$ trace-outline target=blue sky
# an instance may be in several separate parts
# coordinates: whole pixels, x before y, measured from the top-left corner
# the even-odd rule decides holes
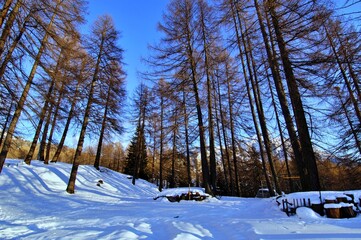
[[[87,25],[91,25],[98,16],[105,14],[112,16],[116,26],[117,30],[121,32],[121,36],[119,44],[125,51],[124,54],[125,69],[127,74],[127,86],[128,96],[132,96],[134,88],[137,86],[140,80],[137,75],[137,71],[145,68],[144,64],[141,63],[141,57],[146,57],[148,54],[147,46],[158,41],[160,35],[157,31],[157,25],[159,21],[161,21],[163,12],[166,10],[166,7],[170,0],[89,0],[87,21]]]

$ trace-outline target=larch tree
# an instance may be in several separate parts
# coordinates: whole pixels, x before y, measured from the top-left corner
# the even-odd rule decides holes
[[[25,25],[20,25],[21,27],[14,42],[8,42],[12,40],[9,37],[10,29],[14,27],[14,21],[16,17],[20,17],[23,12],[19,10],[24,7],[24,11],[32,12],[34,8],[37,9],[36,14],[32,15],[27,14],[27,16],[32,16],[34,21],[38,24],[39,28],[35,31],[29,31],[27,41],[34,41],[34,45],[28,45],[34,47],[34,52],[28,54],[33,57],[33,64],[23,84],[23,89],[16,106],[13,117],[9,125],[0,155],[0,171],[1,171],[6,157],[11,145],[16,126],[22,113],[31,88],[35,79],[39,65],[42,65],[42,56],[46,50],[47,45],[52,41],[56,42],[57,33],[61,33],[63,29],[60,28],[61,25],[66,25],[70,28],[75,28],[74,25],[79,23],[82,21],[82,17],[76,14],[81,14],[81,11],[73,11],[75,8],[84,6],[84,2],[79,0],[59,1],[46,1],[46,0],[35,3],[30,2],[28,10],[23,4],[23,1],[19,0],[12,9],[10,15],[6,20],[5,26],[6,26],[2,32],[0,47],[1,56],[4,52],[5,46],[10,46],[9,51],[1,67],[2,74],[5,72],[5,68],[10,62],[11,56],[15,48],[19,46],[26,52],[32,51],[24,45],[26,44],[20,44],[19,38],[26,32]],[[28,21],[28,17],[25,17],[24,21]],[[31,36],[34,32],[37,36]],[[5,77],[1,74],[0,78]],[[35,41],[34,39],[39,39],[39,41]],[[42,8],[38,8],[41,4]]]
[[[158,65],[158,67],[163,69],[164,73],[168,73],[172,77],[180,71],[184,71],[187,75],[187,82],[192,88],[194,98],[195,108],[197,113],[198,129],[200,152],[203,180],[203,185],[208,193],[213,193],[210,184],[210,177],[209,164],[207,159],[206,142],[206,132],[205,125],[203,121],[203,114],[199,83],[201,79],[199,68],[200,61],[198,58],[199,53],[195,41],[197,40],[196,31],[196,2],[192,0],[184,0],[182,1],[172,1],[169,5],[168,12],[163,17],[163,22],[159,25],[159,29],[164,35],[160,42],[167,44],[154,47],[152,48],[158,55],[153,58],[153,65]]]
[[[75,192],[75,184],[79,163],[78,157],[79,158],[84,144],[85,136],[94,101],[94,94],[98,85],[106,80],[109,72],[105,71],[105,66],[111,65],[114,60],[120,64],[122,63],[122,49],[116,44],[119,38],[119,34],[114,25],[112,18],[105,14],[97,19],[92,27],[91,34],[85,44],[85,48],[88,50],[88,54],[92,57],[93,61],[92,75],[91,78],[87,102],[84,114],[78,142],[73,160],[73,164],[68,184],[66,191],[71,194]]]
[[[105,81],[105,89],[101,91],[100,95],[100,99],[105,99],[105,101],[99,104],[104,110],[102,117],[101,124],[100,134],[97,149],[96,157],[94,163],[94,167],[99,170],[102,146],[105,134],[109,135],[112,131],[120,135],[123,131],[123,127],[121,124],[121,120],[120,115],[122,111],[123,103],[125,98],[124,77],[125,74],[119,62],[112,62],[106,66],[108,68],[107,72],[110,78]]]

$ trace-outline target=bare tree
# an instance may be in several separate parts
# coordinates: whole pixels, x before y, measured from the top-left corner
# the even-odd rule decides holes
[[[110,16],[101,16],[94,24],[92,30],[92,34],[89,39],[87,44],[88,52],[93,58],[95,64],[94,65],[90,88],[86,106],[79,138],[76,150],[73,160],[73,165],[70,177],[66,191],[71,194],[74,193],[76,177],[79,165],[78,159],[82,151],[85,138],[86,131],[89,121],[92,106],[94,103],[94,94],[96,85],[98,81],[104,81],[108,73],[104,71],[104,65],[111,64],[112,61],[116,61],[121,62],[122,56],[122,49],[117,46],[118,33],[115,28],[112,20]]]

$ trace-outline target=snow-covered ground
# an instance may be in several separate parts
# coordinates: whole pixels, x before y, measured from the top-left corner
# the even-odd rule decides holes
[[[223,197],[219,200],[212,197],[202,202],[190,201],[182,201],[178,203],[171,203],[164,199],[153,200],[159,193],[154,185],[141,180],[137,181],[135,186],[131,185],[131,180],[125,175],[106,169],[97,172],[92,166],[80,166],[76,184],[76,194],[70,195],[65,191],[71,167],[69,164],[59,163],[47,165],[37,161],[28,166],[15,160],[7,160],[0,177],[0,239],[158,239],[286,239],[361,239],[361,216],[349,219],[331,219],[319,216],[308,208],[299,208],[296,215],[289,217],[279,209],[274,199],[237,198]],[[296,198],[305,197],[305,193],[292,196]],[[334,195],[339,193],[329,192],[327,194]],[[97,186],[100,179],[104,183]],[[317,198],[317,193],[309,193]]]

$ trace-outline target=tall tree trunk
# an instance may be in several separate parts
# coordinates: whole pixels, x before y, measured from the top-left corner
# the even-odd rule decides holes
[[[75,183],[79,165],[78,159],[81,154],[85,138],[86,130],[89,121],[91,106],[93,104],[94,90],[100,69],[101,55],[102,57],[105,38],[104,34],[102,34],[101,41],[98,54],[93,76],[90,89],[87,103],[85,111],[82,125],[78,142],[76,150],[74,155],[70,178],[69,179],[66,191],[72,195],[75,191]]]
[[[153,147],[152,145],[153,150],[152,163],[152,181],[154,184],[155,174],[155,168],[156,152],[156,135],[155,133],[156,127],[154,127],[154,132],[152,133],[153,137]],[[153,126],[155,126],[154,124],[153,122]]]
[[[196,106],[198,125],[199,135],[200,147],[201,161],[203,181],[203,186],[208,194],[213,194],[210,185],[209,167],[208,165],[206,148],[205,139],[205,131],[203,121],[203,117],[201,104],[198,87],[197,76],[196,64],[193,50],[191,33],[190,26],[188,21],[186,32],[187,43],[186,44],[187,56],[190,63],[191,77]],[[189,17],[188,15],[188,19],[190,19]]]
[[[357,134],[357,130],[353,127],[353,124],[346,107],[344,101],[343,103],[342,97],[340,91],[340,90],[337,86],[336,89],[338,95],[337,97],[339,98],[341,105],[342,109],[344,113],[348,123],[351,130],[351,132],[355,140],[356,146],[357,147],[360,154],[361,154],[361,143],[359,139]]]
[[[6,17],[11,5],[13,2],[13,0],[6,0],[4,3],[2,10],[1,8],[0,17],[0,28],[1,30],[4,21]]]
[[[0,67],[0,79],[2,79],[6,69],[7,65],[11,59],[14,51],[19,43],[21,38],[26,30],[26,26],[30,18],[31,14],[31,11],[25,18],[23,23],[17,35],[13,40],[11,45],[8,50],[5,57],[4,57]]]
[[[162,191],[163,187],[163,157],[164,159],[163,152],[163,137],[164,131],[163,127],[164,113],[164,102],[163,95],[161,92],[160,106],[161,110],[160,117],[160,147],[159,172],[159,191]]]
[[[62,61],[63,49],[63,47],[60,52],[53,76],[52,75],[51,80],[49,88],[47,93],[45,97],[45,101],[42,109],[39,115],[39,120],[35,133],[33,140],[27,155],[25,158],[24,162],[29,165],[30,165],[32,159],[35,151],[36,146],[38,141],[45,117],[46,114],[48,114],[46,120],[47,118],[47,124],[45,125],[48,125],[52,107],[49,110],[50,104],[50,100],[53,94],[53,90],[55,85],[56,77],[59,71],[60,66]],[[44,144],[46,140],[47,131],[47,127],[45,126],[43,131],[43,135],[41,139],[41,145],[39,151],[39,160],[44,161]]]
[[[19,10],[22,4],[23,0],[18,0],[13,8],[11,12],[10,12],[1,35],[0,38],[0,55],[1,57],[4,51],[5,44],[7,40],[10,35],[11,28],[13,27],[15,19],[17,16],[19,12]]]
[[[276,190],[278,194],[281,194],[281,190],[279,184],[277,175],[274,167],[271,143],[267,127],[266,120],[264,113],[258,81],[256,66],[253,56],[251,43],[247,31],[244,33],[242,29],[241,19],[237,10],[237,15],[240,26],[240,30],[243,44],[245,51],[246,60],[250,78],[250,80],[255,100],[256,108],[258,114],[258,118],[260,125],[264,143],[266,150],[267,157]],[[269,189],[269,191],[272,197],[274,194],[273,187]]]
[[[231,90],[230,83],[231,82],[227,81],[227,91],[229,116],[230,126],[231,137],[232,157],[234,170],[235,176],[234,183],[235,181],[236,192],[237,196],[241,196],[239,184],[238,168],[236,152],[236,142],[234,130],[233,111],[233,102],[231,96]],[[231,175],[231,169],[229,169],[230,173]],[[230,168],[230,163],[229,166]]]
[[[53,115],[53,119],[51,125],[52,126],[48,137],[46,148],[46,152],[44,162],[47,163],[48,163],[50,159],[50,155],[51,147],[53,140],[53,136],[56,126],[58,116],[59,108],[60,110],[61,99],[63,98],[64,90],[64,83],[63,81],[60,89],[58,98],[56,102],[56,107]]]
[[[280,139],[285,161],[287,174],[289,185],[290,192],[294,192],[293,184],[292,183],[291,174],[289,166],[289,162],[287,149],[286,147],[282,129],[278,111],[276,104],[274,95],[271,84],[271,81],[267,73],[267,77],[268,85],[270,91],[272,103],[272,105],[274,109],[276,121],[279,133],[280,133]]]
[[[290,111],[287,100],[279,70],[279,66],[276,57],[275,51],[273,45],[273,40],[270,34],[270,40],[272,47],[270,46],[268,38],[265,27],[263,23],[263,19],[258,2],[257,0],[254,0],[257,15],[261,31],[267,55],[267,58],[275,85],[283,116],[285,120],[286,126],[288,132],[296,163],[302,186],[304,190],[306,187],[305,166],[302,155],[301,148]],[[268,27],[270,27],[270,23],[266,17]]]
[[[227,169],[226,160],[222,143],[221,124],[220,122],[222,122],[222,114],[223,109],[222,106],[221,101],[220,84],[218,80],[216,85],[215,81],[214,84],[213,88],[218,90],[217,92],[218,98],[215,99],[215,105],[218,105],[218,110],[217,112],[217,108],[215,111],[215,115],[217,132],[218,139],[220,152],[223,169],[223,171],[225,182],[226,192],[228,193],[230,189],[229,188],[229,181],[227,175]],[[219,113],[221,116],[217,115],[219,110]]]
[[[49,35],[48,33],[53,24],[56,14],[56,10],[47,26],[47,30],[43,38],[38,52],[36,56],[31,70],[21,96],[16,107],[12,120],[9,127],[0,155],[0,174],[8,152],[9,151],[13,136],[17,123],[19,119],[29,92],[35,76],[37,68],[40,62],[40,59],[45,49],[45,46],[47,43]],[[58,9],[59,4],[57,4]]]
[[[3,141],[3,140],[7,127],[7,125],[11,118],[11,112],[13,108],[13,103],[11,103],[10,107],[9,107],[5,122],[4,121],[3,128],[0,138],[0,149]]]
[[[324,27],[326,31],[327,37],[329,41],[330,45],[336,60],[343,79],[346,85],[352,105],[353,105],[355,112],[360,124],[361,124],[361,113],[358,104],[359,104],[355,98],[354,95],[351,85],[351,84],[348,78],[346,71],[342,65],[341,59],[340,58],[337,52],[336,48],[328,31],[326,27]]]
[[[174,188],[176,186],[175,179],[175,166],[177,150],[176,149],[176,145],[178,122],[177,111],[178,113],[177,109],[174,109],[175,112],[174,117],[173,135],[172,142],[172,160],[171,175],[170,188]]]
[[[186,106],[186,95],[184,90],[183,92],[183,102],[182,100],[183,114],[184,121],[185,135],[186,153],[187,171],[187,179],[189,187],[192,184],[191,171],[190,152],[189,143],[188,122],[188,118]]]
[[[202,38],[202,42],[204,51],[204,59],[205,71],[207,91],[208,116],[208,122],[209,144],[209,151],[210,173],[210,182],[212,187],[212,191],[216,191],[216,165],[215,146],[213,118],[213,114],[212,107],[213,109],[212,98],[212,90],[211,75],[210,58],[209,54],[210,54],[207,38],[205,22],[204,15],[204,4],[203,0],[199,0],[200,20]]]
[[[40,144],[39,149],[39,160],[44,162],[44,164],[48,164],[50,162],[46,161],[45,160],[45,155],[46,145],[46,141],[49,129],[49,127],[51,120],[52,113],[54,105],[49,103],[50,104],[48,112],[46,118],[45,117],[46,121],[44,127]]]
[[[75,106],[77,101],[76,100],[78,95],[80,83],[79,81],[78,83],[75,90],[74,96],[72,100],[71,105],[66,122],[64,128],[61,139],[59,143],[56,151],[52,159],[52,162],[57,162],[59,158],[61,152],[64,145],[65,141],[70,125],[72,118],[73,118]]]
[[[350,61],[349,54],[347,54],[346,48],[344,43],[343,40],[338,32],[336,32],[337,37],[341,46],[342,52],[344,56],[344,61],[346,62],[349,72],[351,78],[353,82],[354,87],[358,97],[358,102],[360,105],[361,101],[361,94],[360,83],[359,78],[352,65],[352,62]],[[327,31],[326,26],[323,27],[326,29],[326,33],[328,36],[329,41],[331,41],[329,34]],[[333,52],[334,50],[334,46],[333,48]],[[336,55],[335,51],[334,54]],[[347,41],[347,40],[348,39],[344,40]]]
[[[222,123],[222,131],[223,139],[225,146],[225,152],[227,161],[229,178],[229,184],[231,192],[231,195],[234,196],[233,176],[230,158],[228,143],[227,136],[227,132],[225,128],[225,118],[224,113],[222,109],[222,105],[220,101],[220,115]],[[231,113],[233,110],[232,103],[230,97],[230,84],[229,69],[229,65],[227,62],[225,63],[226,77],[227,90],[229,109]],[[231,132],[233,132],[233,117],[230,113],[231,127]],[[237,177],[238,179],[238,175],[237,173],[236,181],[238,182]],[[220,91],[219,89],[219,93],[220,95]]]
[[[288,50],[281,31],[279,24],[278,18],[273,1],[268,0],[269,8],[270,13],[276,37],[277,42],[280,52],[280,56],[282,61],[291,101],[294,114],[300,142],[303,160],[305,165],[306,171],[304,171],[305,181],[306,186],[304,190],[306,191],[319,190],[321,189],[318,173],[316,160],[311,140],[309,133],[303,105],[297,84],[297,81],[294,75],[293,68],[289,56]]]
[[[100,170],[99,165],[100,167],[100,160],[102,148],[103,141],[105,129],[106,129],[106,123],[108,112],[109,103],[110,99],[111,91],[111,87],[109,84],[108,88],[106,102],[105,109],[103,115],[102,121],[100,134],[98,143],[96,155],[94,163],[94,167],[98,170]]]

